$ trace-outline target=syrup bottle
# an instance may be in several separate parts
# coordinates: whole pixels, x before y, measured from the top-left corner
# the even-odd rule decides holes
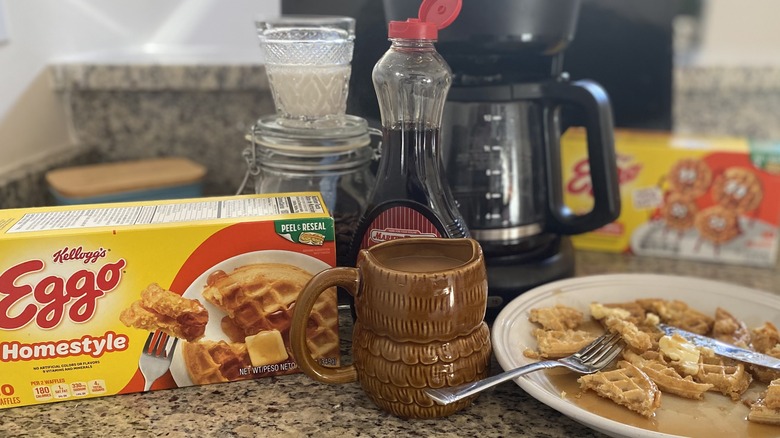
[[[351,253],[354,261],[359,251],[384,241],[409,237],[468,237],[468,231],[444,177],[439,134],[444,105],[451,82],[451,70],[434,46],[439,30],[451,24],[460,12],[461,0],[424,0],[419,11],[419,19],[390,22],[388,35],[392,45],[375,66],[372,77],[380,106],[383,136],[382,151],[375,184],[353,240]]]

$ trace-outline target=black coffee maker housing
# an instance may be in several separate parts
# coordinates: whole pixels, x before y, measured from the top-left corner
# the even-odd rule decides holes
[[[573,251],[567,235],[583,233],[605,225],[618,217],[620,208],[611,106],[605,91],[595,82],[584,80],[571,82],[563,69],[564,48],[574,39],[581,0],[464,0],[460,16],[450,27],[440,33],[437,47],[453,70],[453,82],[445,109],[442,137],[448,180],[472,235],[481,243],[486,257],[490,293],[489,312],[494,314],[519,293],[543,283],[574,275]],[[560,162],[560,136],[570,124],[586,126],[595,207],[589,213],[572,214],[563,203]],[[390,20],[415,15],[419,0],[384,0],[385,13]]]

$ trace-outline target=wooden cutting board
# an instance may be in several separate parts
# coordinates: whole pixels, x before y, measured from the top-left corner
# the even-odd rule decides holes
[[[87,165],[58,169],[47,172],[46,177],[47,182],[55,191],[64,196],[74,198],[84,198],[126,192],[177,186],[195,183],[201,180],[206,173],[206,168],[186,158],[168,157]]]

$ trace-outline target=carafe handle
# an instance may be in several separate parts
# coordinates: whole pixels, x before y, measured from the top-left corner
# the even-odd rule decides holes
[[[547,227],[549,231],[567,235],[588,232],[614,221],[620,215],[620,197],[617,168],[617,162],[614,144],[614,127],[611,106],[605,90],[597,83],[586,79],[574,82],[549,82],[542,84],[541,92],[543,99],[553,103],[545,109],[547,156],[548,214]],[[592,210],[582,215],[572,214],[563,203],[560,132],[558,120],[561,106],[567,104],[581,109],[584,115],[587,138],[587,148],[594,202]]]

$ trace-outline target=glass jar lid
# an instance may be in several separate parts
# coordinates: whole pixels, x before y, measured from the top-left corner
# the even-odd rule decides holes
[[[334,127],[313,129],[309,128],[297,128],[279,124],[276,115],[260,118],[253,128],[249,139],[253,144],[255,151],[255,164],[260,167],[297,172],[341,171],[365,165],[374,158],[374,150],[371,146],[370,130],[365,119],[347,114],[342,125]]]
[[[343,123],[338,126],[316,129],[291,127],[280,124],[276,115],[271,115],[259,119],[253,128],[251,135],[254,142],[263,146],[281,150],[307,152],[312,148],[319,149],[318,153],[326,153],[343,151],[368,146],[371,142],[368,125],[364,118],[345,114]]]

